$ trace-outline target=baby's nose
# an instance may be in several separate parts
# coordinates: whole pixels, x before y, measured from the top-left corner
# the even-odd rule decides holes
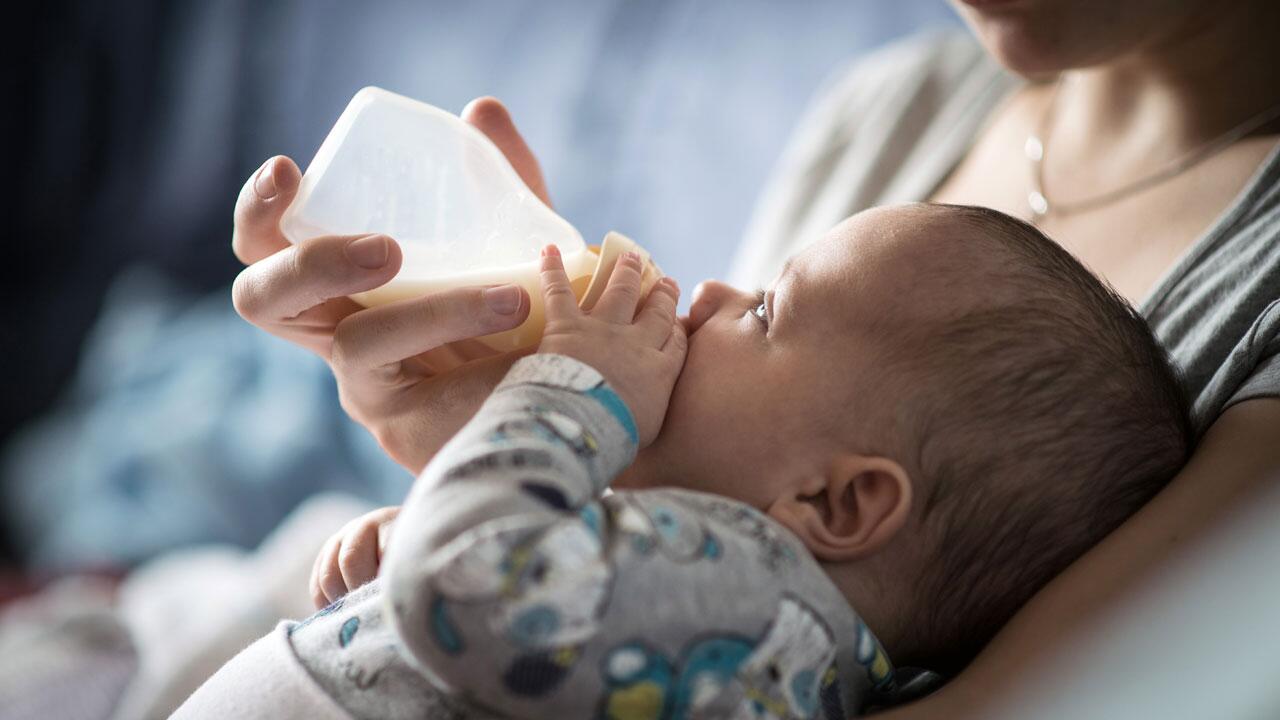
[[[689,333],[693,333],[712,316],[723,301],[729,286],[714,280],[705,280],[696,286],[693,293],[688,318],[687,329]]]

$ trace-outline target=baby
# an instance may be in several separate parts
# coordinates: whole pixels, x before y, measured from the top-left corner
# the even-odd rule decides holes
[[[905,698],[892,662],[950,674],[963,666],[1033,593],[1151,497],[1182,465],[1192,445],[1186,406],[1174,374],[1142,319],[1073,258],[1030,226],[988,209],[914,204],[859,213],[790,261],[769,290],[752,295],[718,283],[703,283],[684,324],[675,321],[675,284],[665,280],[641,300],[637,258],[621,259],[600,302],[588,314],[577,310],[554,248],[542,260],[548,324],[539,352],[518,361],[479,412],[426,467],[401,510],[378,510],[335,536],[317,560],[315,591],[330,605],[302,623],[286,623],[233,660],[186,704],[177,716],[421,718],[843,718]],[[378,538],[395,518],[384,558]]]

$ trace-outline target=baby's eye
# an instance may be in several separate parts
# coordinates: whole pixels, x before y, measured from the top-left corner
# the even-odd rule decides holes
[[[765,301],[765,296],[766,292],[763,288],[756,291],[756,300],[757,304],[751,312],[754,316],[767,326],[767,317]]]

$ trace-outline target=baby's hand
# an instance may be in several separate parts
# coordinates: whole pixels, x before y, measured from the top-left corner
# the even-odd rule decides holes
[[[583,361],[600,372],[630,409],[636,424],[641,449],[651,443],[660,430],[674,385],[683,366],[688,340],[683,325],[676,320],[675,313],[679,290],[674,280],[664,277],[656,283],[641,304],[641,260],[637,253],[629,252],[619,257],[603,293],[593,308],[585,313],[578,307],[557,247],[551,245],[544,248],[541,277],[546,310],[546,326],[538,352],[562,354]]]
[[[400,511],[397,506],[377,509],[350,521],[324,544],[314,564],[310,582],[310,588],[317,608],[322,608],[376,577],[391,525]]]

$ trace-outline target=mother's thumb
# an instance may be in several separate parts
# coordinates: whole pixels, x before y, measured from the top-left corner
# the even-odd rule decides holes
[[[462,110],[461,118],[483,132],[497,146],[532,192],[550,208],[551,203],[539,163],[519,132],[503,103],[495,97],[485,96],[473,100]]]

